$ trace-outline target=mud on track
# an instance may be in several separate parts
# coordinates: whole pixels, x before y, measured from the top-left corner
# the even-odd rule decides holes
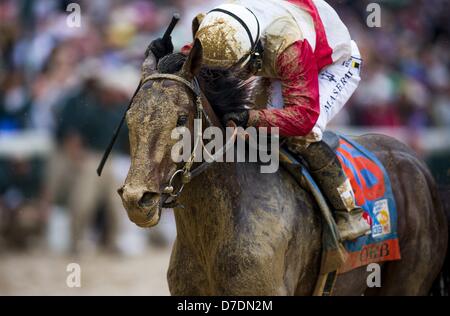
[[[170,248],[162,250],[149,250],[143,255],[132,257],[122,257],[98,253],[85,255],[78,259],[65,256],[35,251],[31,253],[0,253],[0,295],[169,295],[166,275],[170,254]],[[67,263],[76,262],[80,264],[82,279],[81,288],[69,288],[66,284],[66,279],[68,275],[66,271]]]

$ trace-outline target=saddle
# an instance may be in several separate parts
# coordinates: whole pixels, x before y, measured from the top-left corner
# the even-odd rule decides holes
[[[307,163],[283,146],[280,150],[280,161],[282,166],[296,179],[299,184],[313,196],[318,206],[323,220],[322,249],[322,255],[319,279],[316,286],[315,295],[330,295],[337,275],[371,263],[395,260],[400,260],[400,250],[397,233],[397,214],[395,201],[389,177],[384,167],[374,154],[352,139],[326,130],[323,136],[323,141],[334,150],[346,175],[350,180],[354,191],[357,204],[365,211],[364,216],[373,229],[371,235],[360,237],[353,241],[341,242],[336,224],[329,205],[325,197],[314,179],[308,170]]]

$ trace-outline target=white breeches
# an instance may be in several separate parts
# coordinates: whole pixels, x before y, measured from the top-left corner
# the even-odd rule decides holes
[[[361,79],[360,76],[361,64],[362,62],[359,50],[355,42],[353,40],[351,44],[352,50],[352,55],[350,59],[342,61],[338,61],[324,68],[319,75],[320,115],[311,133],[305,137],[311,142],[320,141],[327,125],[344,106],[353,94],[358,86]]]
[[[320,114],[318,120],[310,133],[303,137],[306,143],[313,143],[321,140],[327,125],[344,106],[350,98],[356,89],[360,81],[360,71],[362,62],[359,50],[355,42],[351,41],[352,55],[350,59],[343,60],[339,60],[323,69],[319,74],[319,84]],[[271,91],[268,106],[275,104],[282,108],[283,103],[283,99],[281,91],[281,83],[278,79],[271,83]]]

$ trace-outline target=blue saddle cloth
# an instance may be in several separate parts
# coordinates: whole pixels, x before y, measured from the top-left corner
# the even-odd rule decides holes
[[[390,180],[384,167],[374,154],[355,141],[342,135],[338,135],[339,142],[335,147],[336,154],[344,170],[352,185],[355,195],[357,204],[363,208],[365,220],[371,225],[372,231],[370,235],[361,237],[353,241],[345,241],[344,246],[348,254],[344,262],[339,269],[340,274],[371,263],[395,260],[400,260],[400,250],[397,232],[397,210]],[[287,151],[281,149],[282,161],[287,161],[294,166],[294,170],[305,180],[319,204],[324,203],[325,199],[316,183],[307,169],[302,162]],[[330,227],[331,233],[336,227]],[[328,226],[336,225],[333,223]]]

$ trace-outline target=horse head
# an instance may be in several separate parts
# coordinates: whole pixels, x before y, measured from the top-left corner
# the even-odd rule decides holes
[[[159,222],[162,208],[167,197],[167,185],[172,183],[173,177],[179,166],[171,157],[171,151],[177,140],[171,139],[172,132],[175,128],[184,126],[192,131],[194,127],[194,120],[196,113],[195,98],[191,83],[199,71],[202,57],[202,49],[200,43],[196,41],[181,70],[174,74],[173,80],[158,77],[154,56],[150,53],[143,63],[141,85],[133,100],[126,116],[126,120],[129,130],[131,165],[124,184],[118,191],[130,220],[140,227],[152,227]]]

